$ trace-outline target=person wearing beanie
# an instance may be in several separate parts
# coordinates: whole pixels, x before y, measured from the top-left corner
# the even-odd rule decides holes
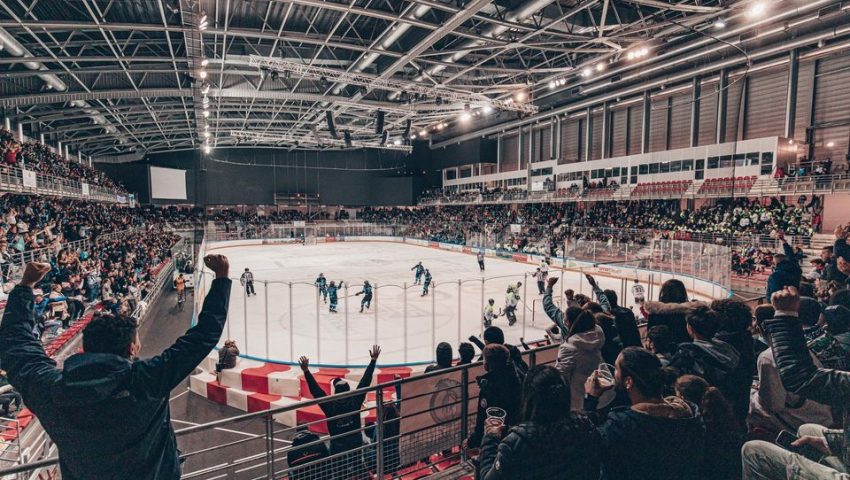
[[[479,387],[479,393],[476,425],[468,443],[469,448],[477,448],[480,444],[484,430],[487,409],[493,407],[502,408],[507,414],[505,421],[506,426],[514,425],[518,421],[520,403],[521,385],[510,363],[510,353],[504,345],[490,344],[483,351],[485,374],[477,377],[476,381]]]

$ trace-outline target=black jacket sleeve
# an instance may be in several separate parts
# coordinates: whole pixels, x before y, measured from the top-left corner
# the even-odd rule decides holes
[[[367,387],[371,384],[374,372],[376,365],[376,360],[371,360],[369,364],[357,386],[357,389],[362,389]],[[357,406],[358,410],[365,400],[368,392],[363,392],[355,396],[353,402]]]
[[[479,458],[479,474],[478,478],[485,480],[495,480],[516,478],[519,472],[516,472],[516,456],[514,447],[518,439],[514,434],[509,433],[505,439],[501,440],[491,435],[484,435],[482,442]]]
[[[231,280],[224,278],[214,279],[206,297],[196,325],[191,328],[171,346],[153,358],[138,361],[133,364],[132,390],[136,393],[144,392],[153,397],[165,396],[189,375],[212,350],[220,338],[226,321],[231,289]]]
[[[777,317],[763,323],[771,340],[773,353],[783,385],[789,391],[811,400],[828,405],[844,407],[850,406],[850,373],[831,369],[817,368],[814,364],[806,344],[802,329],[802,325],[796,317]]]
[[[0,364],[7,372],[11,385],[22,394],[26,402],[30,405],[39,398],[49,398],[49,387],[60,378],[61,373],[56,367],[56,363],[46,354],[40,341],[33,332],[35,321],[33,292],[31,288],[23,286],[16,286],[10,295],[0,325]]]

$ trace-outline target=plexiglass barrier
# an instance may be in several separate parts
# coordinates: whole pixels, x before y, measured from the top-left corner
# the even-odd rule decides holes
[[[439,255],[457,255],[456,263],[464,266],[463,273],[453,277],[437,273],[426,294],[411,271],[406,280],[375,277],[370,281],[373,293],[370,305],[361,313],[363,283],[344,283],[338,291],[336,312],[331,312],[330,301],[312,281],[270,279],[262,272],[254,272],[254,295],[249,295],[240,282],[241,266],[231,263],[233,286],[225,338],[235,340],[244,358],[293,364],[302,354],[311,358],[315,364],[356,366],[368,363],[368,348],[374,344],[383,345],[382,366],[432,363],[436,345],[444,340],[454,346],[483,331],[483,311],[492,297],[495,311],[504,313],[492,323],[503,329],[508,343],[541,340],[552,323],[544,311],[544,298],[533,275],[545,256],[448,244],[403,236],[404,227],[366,224],[319,224],[302,227],[272,225],[262,232],[208,230],[199,254],[218,253],[235,256],[241,248],[267,247],[262,255],[273,255],[278,249],[297,249],[295,255],[305,255],[339,242],[386,242],[442,250]],[[620,303],[641,315],[632,293],[636,282],[644,286],[647,299],[657,298],[657,289],[668,279],[681,279],[693,298],[708,299],[729,296],[729,248],[724,246],[672,240],[655,240],[643,246],[621,242],[565,242],[563,257],[549,257],[549,277],[559,277],[553,296],[553,303],[561,308],[566,288],[594,298],[585,274],[594,275],[601,289],[615,291]],[[196,312],[212,279],[210,273],[196,269]],[[479,273],[474,255],[481,249],[486,253],[487,272]],[[508,307],[508,288],[519,298],[514,310]],[[315,236],[318,244],[303,246],[303,239]],[[314,272],[293,272],[292,279],[318,273]],[[411,253],[410,268],[418,254]],[[338,280],[331,273],[327,280]]]

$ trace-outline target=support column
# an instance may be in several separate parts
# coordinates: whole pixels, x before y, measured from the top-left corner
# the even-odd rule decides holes
[[[643,97],[642,127],[641,136],[641,153],[644,154],[649,152],[650,127],[651,125],[650,119],[651,111],[651,97],[649,91],[645,91]]]
[[[63,145],[61,141],[58,141],[57,152],[60,156],[61,157],[63,150]]]
[[[727,112],[728,84],[728,72],[724,69],[719,72],[719,77],[717,97],[717,118],[716,143],[724,143],[726,140],[726,116]]]
[[[500,134],[497,138],[497,142],[496,147],[497,145],[496,160],[496,173],[501,173],[502,151],[502,146],[503,138]]]
[[[602,120],[602,154],[601,158],[605,159],[610,157],[611,137],[611,133],[610,102],[607,101],[603,103]]]
[[[559,121],[557,115],[550,120],[550,134],[549,157],[545,160],[549,160],[558,158],[557,151],[558,150],[557,143],[557,134]]]
[[[585,146],[584,155],[584,162],[590,161],[592,157],[591,152],[593,126],[592,113],[592,107],[588,106],[586,109],[585,136],[584,142]]]
[[[17,123],[17,129],[18,141],[22,143],[23,143],[24,139],[23,127],[23,123],[19,120]]]
[[[741,141],[744,139],[746,130],[748,126],[747,124],[748,102],[750,77],[743,78],[742,91],[740,98],[740,103],[738,113],[738,127],[736,130],[736,140]]]
[[[553,135],[553,145],[557,145],[554,154],[554,159],[559,160],[562,154],[562,144],[563,140],[562,135],[562,125],[560,116],[555,116],[555,125]]]
[[[816,109],[818,74],[820,70],[821,63],[820,59],[815,59],[814,66],[811,70],[811,87],[809,93],[809,107],[810,111],[809,118],[808,127],[813,127],[816,123]],[[813,161],[815,152],[814,139],[814,130],[811,128],[807,128],[806,135],[806,142],[808,146],[807,158]]]
[[[532,169],[533,152],[534,144],[533,138],[534,132],[534,127],[531,123],[528,127],[528,146],[527,151],[528,157],[526,163],[526,191],[531,193],[531,187],[532,177],[531,173]]]
[[[699,142],[700,117],[701,101],[701,77],[695,77],[692,82],[692,93],[691,114],[690,137],[689,146],[694,147],[698,146]]]
[[[672,115],[673,101],[673,96],[669,96],[667,99],[665,113],[665,124],[664,147],[665,151],[670,150],[671,148]]]
[[[625,128],[625,150],[626,156],[632,155],[630,148],[632,131],[631,118],[632,118],[631,113],[633,107],[629,106],[626,110],[625,119],[626,123]]]
[[[39,135],[39,140],[42,145],[46,144],[45,143],[45,134],[42,132],[40,132]]]
[[[799,72],[799,53],[798,49],[794,49],[789,54],[789,67],[788,88],[786,98],[785,121],[784,136],[789,139],[794,138],[795,132],[796,113],[797,103],[797,95]]]

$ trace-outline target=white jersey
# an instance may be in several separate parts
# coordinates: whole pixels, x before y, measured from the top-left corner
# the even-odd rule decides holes
[[[518,295],[511,291],[506,294],[506,299],[505,301],[506,307],[516,307],[518,303]]]
[[[541,272],[543,273],[543,278],[545,282],[546,277],[548,277],[549,269],[548,263],[544,261],[542,261],[540,267]]]
[[[483,317],[485,321],[485,322],[490,323],[496,318],[496,314],[494,311],[494,306],[488,303],[485,307],[483,313]]]
[[[635,284],[632,288],[632,293],[633,297],[635,300],[644,301],[645,299],[645,290],[644,286],[639,284]]]
[[[240,283],[243,285],[247,283],[252,283],[254,280],[253,273],[251,272],[245,272],[241,275],[240,279]]]
[[[541,282],[545,282],[546,280],[546,274],[542,270],[538,270],[533,274],[532,275],[536,281]]]

